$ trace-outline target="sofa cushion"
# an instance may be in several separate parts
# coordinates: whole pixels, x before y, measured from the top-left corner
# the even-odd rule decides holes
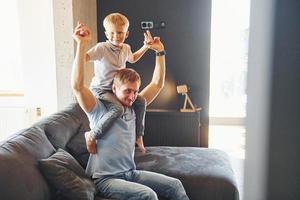
[[[70,106],[60,112],[55,113],[48,117],[43,119],[35,124],[34,125],[34,126],[38,126],[45,130],[45,132],[49,140],[56,149],[60,148],[65,149],[66,149],[66,145],[69,141],[71,138],[75,136],[82,125],[88,126],[88,120],[85,114],[78,104],[71,104]]]
[[[85,132],[89,130],[87,127],[81,126],[79,129],[77,134],[67,143],[66,148],[67,146],[67,151],[78,161],[83,168],[86,168],[87,163],[89,156],[89,154],[86,147],[85,137],[84,136]]]
[[[57,149],[59,150],[47,159],[42,159],[39,161],[39,165],[42,172],[46,178],[61,194],[69,199],[78,200],[93,200],[94,198],[95,188],[94,184],[91,179],[87,177],[83,169],[75,159],[67,152],[62,149]]]
[[[239,199],[238,191],[233,171],[230,164],[228,155],[223,151],[215,149],[191,147],[146,147],[147,152],[143,153],[136,151],[135,158],[137,169],[147,170],[156,172],[175,177],[181,180],[190,199],[222,200],[228,200]]]
[[[38,159],[40,159],[49,157],[55,150],[51,143],[48,140],[43,130],[37,127],[32,127],[20,131],[12,136],[8,139],[0,143],[0,189],[1,199],[13,199],[32,200],[51,199],[51,194],[50,189],[47,183],[37,166]]]

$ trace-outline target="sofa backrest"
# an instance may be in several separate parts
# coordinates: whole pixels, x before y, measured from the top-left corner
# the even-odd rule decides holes
[[[73,104],[65,109],[41,120],[30,127],[16,133],[6,140],[1,142],[0,143],[0,189],[1,199],[44,200],[53,199],[53,193],[52,189],[48,184],[46,180],[41,173],[38,166],[38,160],[49,157],[51,155],[59,148],[65,149],[78,158],[81,159],[80,164],[85,165],[87,161],[88,155],[84,142],[84,132],[90,129],[87,117],[78,104]]]
[[[89,126],[89,122],[87,116],[81,108],[78,103],[73,103],[75,104],[71,104],[63,110],[41,120],[33,125],[39,127],[43,129],[50,142],[56,149],[61,148],[69,152],[82,166],[84,169],[86,166],[89,155],[86,148],[84,134],[86,131],[90,130]]]
[[[50,143],[42,129],[38,127],[31,127],[17,133],[7,140],[0,143],[0,189],[1,199],[11,199],[34,200],[43,200],[50,199],[50,189],[46,181],[38,169],[37,162],[40,159],[48,157],[55,152],[55,147]]]
[[[56,149],[60,148],[65,149],[68,142],[77,135],[79,131],[83,132],[89,130],[89,123],[86,115],[77,103],[75,103],[70,105],[63,110],[41,120],[33,125],[34,126],[41,127],[44,131],[49,140]]]

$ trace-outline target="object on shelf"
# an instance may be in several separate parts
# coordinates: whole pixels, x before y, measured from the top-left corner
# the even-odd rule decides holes
[[[188,94],[188,89],[187,85],[178,85],[177,88],[177,93],[180,94],[184,95],[185,97],[184,104],[182,108],[181,107],[180,112],[194,112],[199,111],[202,109],[200,108],[196,108],[193,104]],[[188,103],[190,108],[187,108],[187,103]]]

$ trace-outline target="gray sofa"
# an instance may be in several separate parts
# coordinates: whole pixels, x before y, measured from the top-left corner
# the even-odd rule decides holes
[[[14,134],[9,138],[0,142],[0,196],[1,200],[39,200],[82,199],[86,199],[84,195],[95,192],[91,180],[82,174],[87,162],[88,154],[85,147],[84,131],[89,130],[88,121],[84,113],[77,104],[73,104],[65,109],[39,121],[28,128],[20,131]],[[138,169],[150,170],[179,178],[182,182],[191,200],[238,200],[239,196],[234,174],[230,165],[228,157],[225,153],[219,150],[206,148],[184,147],[164,147],[147,147],[147,154],[136,152],[135,158]],[[74,177],[71,190],[78,191],[77,181],[81,181],[87,189],[82,190],[77,194],[70,194],[60,185],[62,176],[64,180]],[[57,161],[55,155],[61,156],[58,151],[62,152],[67,151],[71,156],[66,157],[72,157],[77,163],[71,171],[65,168],[72,168],[73,164],[66,163],[61,160]],[[94,199],[99,200],[105,200],[97,194]],[[65,171],[61,171],[62,168],[56,169],[62,166]],[[55,164],[53,165],[53,155]]]

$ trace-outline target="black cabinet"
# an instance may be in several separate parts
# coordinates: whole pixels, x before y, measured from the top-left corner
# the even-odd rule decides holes
[[[167,110],[148,110],[146,114],[145,125],[145,131],[144,142],[145,146],[183,146],[200,147],[200,111],[196,112],[183,112]]]

